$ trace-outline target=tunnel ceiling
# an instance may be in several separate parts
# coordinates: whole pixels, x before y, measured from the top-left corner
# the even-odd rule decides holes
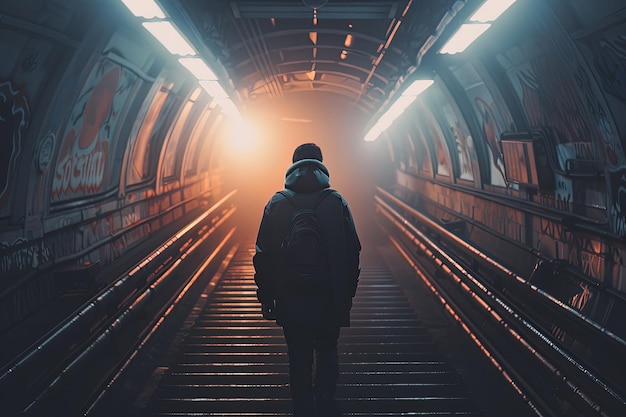
[[[274,1],[260,0],[238,1],[214,0],[161,1],[166,8],[176,9],[172,16],[183,21],[189,32],[204,44],[224,66],[244,104],[249,108],[272,101],[289,102],[289,98],[304,97],[317,106],[324,107],[326,102],[342,102],[344,111],[351,110],[370,118],[381,106],[400,81],[417,63],[420,50],[449,9],[452,0],[353,1],[347,0],[306,0]]]

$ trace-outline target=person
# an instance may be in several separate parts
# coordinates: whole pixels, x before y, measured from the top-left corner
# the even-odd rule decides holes
[[[293,164],[286,170],[284,185],[285,189],[274,194],[265,206],[256,241],[256,249],[253,259],[258,300],[261,304],[263,316],[283,327],[289,362],[289,383],[295,417],[323,416],[328,417],[340,415],[335,398],[339,369],[338,341],[341,327],[348,327],[350,323],[350,312],[359,281],[360,267],[359,260],[361,245],[348,204],[340,193],[330,188],[328,168],[323,164],[322,151],[315,143],[304,143],[295,149],[292,160]],[[281,245],[290,228],[291,219],[296,209],[292,197],[300,205],[310,208],[319,200],[315,210],[322,225],[324,240],[328,250],[329,258],[324,278],[309,288],[290,284],[290,274],[281,265]]]

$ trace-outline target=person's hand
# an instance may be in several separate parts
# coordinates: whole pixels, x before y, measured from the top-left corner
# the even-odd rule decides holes
[[[270,304],[262,304],[262,315],[264,319],[269,320],[276,320],[275,308],[275,304],[273,302]]]

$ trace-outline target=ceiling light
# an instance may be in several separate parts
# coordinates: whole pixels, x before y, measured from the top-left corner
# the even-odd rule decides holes
[[[377,125],[376,125],[364,136],[364,141],[370,142],[376,140],[384,131],[384,129]]]
[[[352,34],[347,34],[345,39],[344,42],[344,46],[349,48],[350,47],[352,46],[353,38]]]
[[[367,133],[364,138],[365,141],[375,141],[385,130],[389,128],[394,121],[415,101],[418,96],[435,82],[432,80],[415,80],[400,96],[378,120],[374,126]]]
[[[196,51],[187,41],[174,26],[170,21],[159,21],[157,22],[143,22],[142,24],[172,55],[179,55],[183,56],[188,55],[196,55]]]
[[[434,80],[415,80],[412,84],[403,91],[402,96],[417,96],[419,95],[434,83]]]
[[[406,96],[402,95],[392,104],[380,120],[382,121],[382,123],[388,126],[404,112],[409,106],[418,96]]]
[[[469,19],[469,21],[480,22],[491,22],[495,20],[511,6],[517,0],[487,0],[484,4],[480,6],[477,10]]]
[[[189,58],[179,58],[179,62],[186,68],[199,80],[209,80],[214,81],[219,79],[215,74],[202,59],[193,57]]]
[[[199,82],[199,83],[202,88],[212,97],[218,99],[229,98],[229,96],[218,81],[203,80]]]
[[[137,17],[141,17],[146,19],[157,18],[166,18],[165,14],[158,4],[153,0],[121,0],[124,5]]]
[[[485,23],[473,23],[469,24],[464,24],[458,29],[441,49],[439,52],[443,54],[454,54],[463,52],[466,48],[488,29],[492,25]]]

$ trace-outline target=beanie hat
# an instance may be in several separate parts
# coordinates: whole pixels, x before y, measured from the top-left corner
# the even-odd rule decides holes
[[[322,162],[322,155],[321,150],[316,144],[312,143],[307,143],[300,145],[295,149],[292,160],[293,163],[305,159],[314,159]]]

